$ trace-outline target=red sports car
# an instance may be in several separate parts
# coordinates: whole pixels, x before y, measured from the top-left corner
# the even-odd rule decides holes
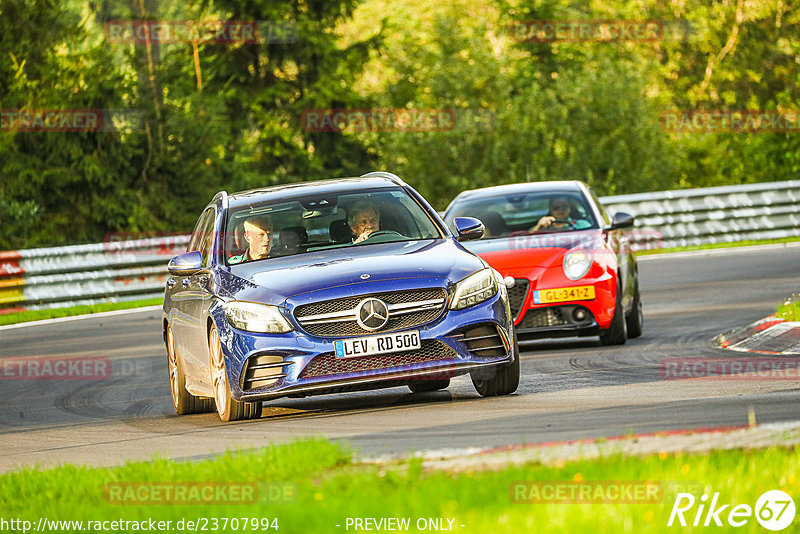
[[[483,258],[505,278],[519,341],[556,337],[599,335],[602,345],[617,345],[642,334],[643,321],[637,266],[624,229],[634,226],[633,215],[620,212],[610,219],[594,193],[586,184],[578,181],[553,181],[499,186],[463,192],[452,201],[445,213],[445,220],[451,227],[455,217],[475,217],[483,222],[484,234],[481,239],[464,243],[466,247]]]

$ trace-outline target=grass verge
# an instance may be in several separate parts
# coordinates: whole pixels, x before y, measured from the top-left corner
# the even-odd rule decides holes
[[[777,316],[786,320],[787,321],[800,321],[800,293],[794,293],[793,295],[777,308],[776,315]]]
[[[163,304],[163,298],[150,299],[110,303],[103,303],[60,308],[55,308],[39,310],[32,310],[0,315],[0,325],[16,324],[17,323],[87,314],[157,305]]]
[[[456,472],[426,469],[418,458],[389,464],[363,464],[354,462],[348,449],[320,439],[271,446],[257,452],[230,454],[197,462],[178,462],[161,459],[113,468],[89,468],[66,466],[44,471],[31,469],[0,475],[0,517],[30,520],[34,527],[40,519],[83,521],[85,531],[89,521],[136,520],[172,521],[165,531],[177,532],[178,521],[201,521],[196,530],[223,531],[275,531],[286,533],[336,533],[356,530],[347,518],[410,518],[410,532],[418,532],[423,520],[430,531],[433,518],[456,533],[578,532],[662,532],[688,529],[666,525],[678,491],[689,491],[699,500],[685,515],[691,525],[703,494],[719,493],[719,504],[732,504],[720,517],[724,521],[733,505],[744,504],[754,507],[759,496],[767,490],[780,489],[797,498],[800,448],[713,451],[707,454],[664,453],[642,457],[607,456],[599,459],[557,463],[549,467],[536,462],[495,471],[467,470]],[[599,481],[656,482],[662,488],[657,502],[630,504],[603,502],[592,504],[514,502],[521,481],[541,484],[543,497],[547,482],[569,482],[596,488]],[[201,504],[164,504],[168,495],[178,496],[179,488],[201,488],[209,485],[226,490],[211,492],[209,501]],[[234,488],[259,483],[256,501],[243,503],[234,499]],[[763,530],[753,515],[739,532],[759,532]],[[224,518],[239,518],[235,528],[231,519],[223,529]],[[603,486],[606,497],[612,496],[611,486]],[[67,531],[50,524],[48,531]],[[703,531],[702,525],[688,531]]]

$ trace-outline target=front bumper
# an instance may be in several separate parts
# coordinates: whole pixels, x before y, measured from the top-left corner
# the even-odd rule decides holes
[[[453,377],[486,367],[495,367],[513,362],[515,337],[513,325],[506,301],[499,294],[486,302],[463,310],[447,310],[437,320],[412,329],[419,331],[422,348],[418,350],[349,358],[335,358],[333,342],[341,338],[311,336],[299,330],[280,335],[257,334],[236,329],[228,323],[220,307],[211,311],[217,326],[228,369],[232,398],[244,401],[258,401],[290,395],[310,395],[405,385],[417,380],[435,380]],[[256,367],[265,378],[253,379]]]
[[[573,282],[559,279],[543,280],[535,280],[519,277],[515,286],[525,287],[512,296],[512,309],[514,313],[517,337],[521,341],[559,337],[587,336],[598,335],[602,329],[608,328],[613,318],[616,300],[616,278],[609,276],[604,276],[596,279],[586,278]],[[595,289],[595,298],[591,300],[580,300],[540,304],[534,302],[533,291],[560,287],[581,286],[592,285]]]

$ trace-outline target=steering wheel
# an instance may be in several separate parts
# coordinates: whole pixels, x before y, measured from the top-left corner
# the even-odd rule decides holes
[[[554,219],[551,224],[555,223],[566,224],[573,228],[576,226],[575,221],[568,219]]]
[[[402,238],[406,237],[398,232],[391,230],[379,230],[369,234],[369,235],[363,242],[365,242],[377,237],[394,237],[398,236]]]

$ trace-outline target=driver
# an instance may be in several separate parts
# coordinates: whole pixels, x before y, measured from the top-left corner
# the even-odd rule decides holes
[[[591,225],[587,221],[580,219],[577,220],[570,218],[571,210],[571,205],[567,196],[552,197],[549,201],[549,207],[548,214],[542,217],[531,230],[533,232],[546,229],[548,230],[569,229],[580,229],[589,227]]]
[[[375,205],[371,202],[362,200],[357,202],[351,207],[347,221],[355,236],[352,243],[359,243],[367,239],[371,233],[378,231],[380,228],[380,213]]]
[[[248,245],[248,249],[242,254],[238,256],[234,256],[229,259],[229,264],[236,264],[244,262],[263,259],[268,257],[273,245],[272,234],[273,236],[273,225],[271,219],[266,216],[255,216],[247,219],[244,223],[244,238]]]

